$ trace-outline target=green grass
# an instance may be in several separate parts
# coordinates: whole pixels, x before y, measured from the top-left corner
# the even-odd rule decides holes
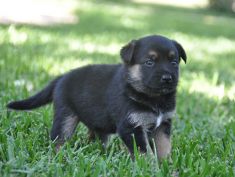
[[[79,1],[75,14],[80,18],[77,24],[51,26],[15,25],[0,25],[0,32],[0,176],[170,176],[178,173],[181,177],[196,176],[235,176],[235,61],[235,17],[201,9],[187,9],[157,5],[139,4],[121,1],[114,2],[106,1],[85,1]],[[97,63],[120,63],[119,49],[130,40],[148,34],[161,34],[179,41],[184,47],[188,55],[187,65],[181,64],[181,76],[177,99],[177,118],[174,119],[172,140],[173,148],[170,161],[164,161],[160,166],[146,157],[139,157],[135,163],[131,161],[127,151],[120,139],[114,136],[109,142],[107,151],[103,152],[99,142],[93,143],[88,142],[87,130],[83,125],[79,125],[75,135],[64,147],[62,151],[57,154],[53,151],[53,144],[49,138],[49,133],[52,122],[52,107],[48,106],[29,112],[10,112],[6,110],[5,105],[12,100],[24,98],[36,92],[57,75],[83,65]]]

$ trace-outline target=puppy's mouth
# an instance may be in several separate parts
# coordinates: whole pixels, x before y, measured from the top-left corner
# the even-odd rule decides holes
[[[152,93],[159,94],[166,94],[176,91],[176,87],[175,86],[169,87],[155,87],[147,86],[147,87]]]
[[[130,84],[131,87],[138,92],[143,93],[152,97],[164,95],[169,94],[176,91],[177,83],[175,84],[171,83],[173,84],[163,85],[161,83],[161,86],[155,85],[146,84],[142,82],[139,81],[127,80],[128,84]]]

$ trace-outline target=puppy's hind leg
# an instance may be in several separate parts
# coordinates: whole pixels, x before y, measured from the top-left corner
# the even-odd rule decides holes
[[[65,106],[61,107],[55,106],[55,112],[52,129],[51,132],[51,139],[56,142],[56,151],[58,152],[60,148],[64,143],[66,140],[70,139],[74,132],[76,128],[79,121],[78,117],[71,110],[71,109]]]

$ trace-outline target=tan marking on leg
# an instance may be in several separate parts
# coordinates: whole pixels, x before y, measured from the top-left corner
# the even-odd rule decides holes
[[[165,134],[161,128],[159,128],[159,131],[158,129],[155,136],[155,140],[154,138],[156,144],[157,150],[158,159],[160,160],[167,157],[170,154],[171,150],[171,141],[169,136]]]
[[[65,142],[65,141],[71,137],[74,132],[75,128],[76,128],[78,123],[79,123],[79,121],[77,117],[78,116],[70,115],[72,116],[67,116],[64,121],[62,127],[62,134],[60,138],[58,140],[58,136],[55,141],[56,145],[56,147],[55,148],[57,154],[61,148]]]
[[[77,116],[72,115],[67,117],[66,117],[64,121],[62,130],[63,132],[63,138],[66,140],[70,138],[74,132],[75,128],[76,128],[79,121],[78,120]]]
[[[55,140],[52,142],[55,143],[55,149],[56,155],[60,150],[62,146],[63,146],[65,141],[61,139],[57,139],[60,137],[57,136]]]
[[[57,142],[56,144],[55,151],[56,149],[56,153],[58,153],[63,145],[64,145],[64,142],[60,141],[62,142]]]

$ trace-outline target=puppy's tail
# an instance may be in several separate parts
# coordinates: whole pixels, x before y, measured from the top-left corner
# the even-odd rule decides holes
[[[37,108],[44,105],[49,103],[52,102],[53,98],[53,92],[56,85],[58,81],[61,77],[59,77],[49,83],[45,88],[36,94],[26,99],[18,101],[10,102],[11,103],[7,104],[7,108],[18,110],[28,110],[32,109]]]

